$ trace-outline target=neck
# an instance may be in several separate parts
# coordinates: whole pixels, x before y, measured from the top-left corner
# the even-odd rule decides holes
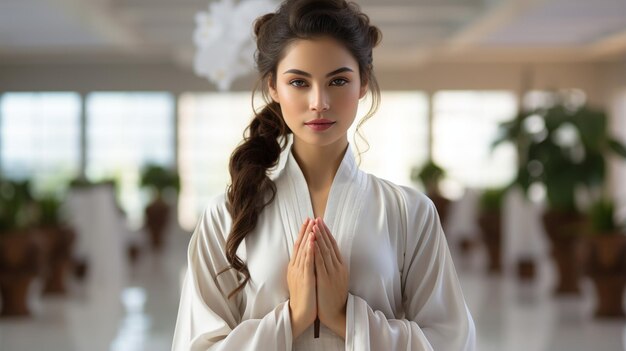
[[[329,189],[346,151],[348,146],[347,140],[342,140],[332,144],[324,146],[319,146],[307,144],[295,138],[294,141],[292,152],[297,163],[302,171],[310,190],[315,191],[323,191]]]

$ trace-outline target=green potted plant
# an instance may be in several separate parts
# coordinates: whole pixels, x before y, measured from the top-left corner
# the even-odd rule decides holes
[[[586,220],[585,212],[578,206],[576,193],[582,189],[592,193],[602,187],[606,172],[606,155],[611,151],[626,158],[626,148],[607,134],[607,115],[603,111],[584,106],[574,106],[562,95],[554,105],[519,114],[515,121],[502,125],[501,137],[494,145],[505,140],[515,141],[520,155],[517,183],[527,191],[534,184],[543,184],[546,192],[547,208],[543,218],[545,228],[552,245],[552,253],[559,272],[559,280],[555,290],[557,294],[579,293],[580,261],[580,239]]]
[[[164,194],[168,189],[177,193],[180,189],[180,179],[177,172],[157,165],[148,165],[142,173],[141,180],[141,186],[151,189],[152,195],[152,199],[145,211],[145,225],[150,236],[150,241],[152,245],[153,249],[160,249],[163,244],[163,237],[171,212],[170,207],[164,198]]]
[[[612,200],[600,199],[590,209],[589,214],[590,220],[586,238],[586,259],[585,272],[592,279],[596,292],[597,301],[595,313],[595,317],[625,317],[624,310],[622,305],[624,288],[626,281],[626,223],[619,226],[615,219],[615,206]]]
[[[503,199],[509,187],[503,187],[501,188],[494,188],[485,190],[480,198],[480,212],[478,222],[481,229],[483,242],[487,248],[488,258],[488,272],[498,274],[502,272],[501,257],[502,233],[501,229],[502,225],[501,215],[501,211]]]
[[[39,247],[30,229],[33,210],[29,181],[11,181],[4,179],[0,179],[0,297],[2,301],[2,308],[0,312],[0,316],[22,316],[30,314],[27,301],[29,286],[38,273]]]
[[[447,217],[450,201],[441,194],[439,187],[439,183],[445,176],[445,170],[437,164],[430,158],[422,167],[414,167],[411,172],[411,180],[416,183],[420,182],[424,187],[426,194],[433,202],[439,214],[441,223],[444,224]]]

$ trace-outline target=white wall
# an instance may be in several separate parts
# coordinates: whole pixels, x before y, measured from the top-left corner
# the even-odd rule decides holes
[[[459,63],[450,62],[432,64],[413,70],[375,71],[382,88],[392,90],[417,90],[434,91],[442,89],[508,89],[519,91],[523,88],[524,80],[530,78],[526,88],[546,89],[557,88],[581,88],[588,93],[591,101],[601,102],[604,66],[596,64],[580,63],[521,64],[517,63]],[[168,63],[126,64],[78,64],[22,64],[0,65],[0,91],[69,90],[82,92],[96,90],[166,90],[175,92],[214,90],[213,85],[186,69]],[[256,77],[252,75],[235,81],[232,91],[248,91],[252,89]]]

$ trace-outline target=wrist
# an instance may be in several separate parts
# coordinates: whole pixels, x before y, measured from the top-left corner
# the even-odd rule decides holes
[[[346,318],[345,309],[342,314],[337,315],[332,321],[332,324],[328,326],[334,333],[341,337],[345,339],[346,329]]]
[[[289,305],[290,320],[291,322],[292,340],[293,340],[297,339],[304,331],[304,330],[309,326],[305,325],[305,321],[296,313],[292,310],[291,305]]]

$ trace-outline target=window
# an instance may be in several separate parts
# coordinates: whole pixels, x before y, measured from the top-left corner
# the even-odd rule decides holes
[[[18,92],[3,94],[0,103],[0,147],[2,166],[2,171],[5,177],[15,179],[31,179],[34,192],[51,192],[58,191],[65,187],[71,180],[79,175],[80,161],[80,116],[81,102],[79,94],[71,92]]]
[[[447,178],[442,187],[442,191],[451,198],[457,198],[462,195],[464,187],[486,188],[506,185],[515,179],[517,158],[515,148],[511,143],[504,143],[491,152],[491,144],[496,138],[499,124],[515,118],[517,107],[516,97],[513,93],[504,91],[441,91],[434,94],[433,105],[434,112],[433,131],[433,159],[447,171]]]
[[[88,95],[86,107],[87,119],[87,158],[86,175],[89,181],[99,181],[107,179],[116,179],[118,187],[118,198],[128,217],[130,228],[138,228],[143,222],[143,211],[149,200],[149,194],[139,188],[142,168],[148,164],[156,164],[167,167],[174,167],[175,153],[175,140],[174,135],[175,125],[174,102],[172,94],[160,92],[140,93],[110,92],[99,92]]]
[[[198,215],[206,206],[209,199],[226,191],[226,187],[230,180],[228,169],[228,164],[231,153],[242,140],[244,130],[253,116],[250,93],[187,93],[180,96],[179,136],[179,169],[182,183],[179,206],[179,219],[182,227],[188,230],[192,230],[198,219]]]
[[[425,163],[428,157],[428,103],[427,96],[420,92],[382,92],[378,112],[361,127],[361,132],[367,141],[367,145],[354,133],[361,116],[365,115],[369,109],[370,103],[369,95],[361,101],[357,115],[357,119],[348,133],[349,140],[352,144],[354,153],[358,162],[358,152],[354,144],[358,144],[361,152],[366,151],[369,143],[369,150],[363,153],[360,168],[364,171],[402,185],[413,185],[410,179],[411,169],[415,166],[420,166]]]

